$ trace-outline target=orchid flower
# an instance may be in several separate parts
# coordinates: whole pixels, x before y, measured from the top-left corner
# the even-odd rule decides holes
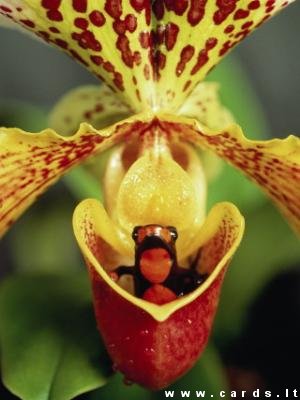
[[[154,389],[168,385],[191,367],[204,349],[209,336],[225,271],[242,238],[244,226],[243,217],[234,205],[226,202],[215,205],[206,217],[205,210],[206,188],[205,171],[195,148],[214,153],[240,170],[263,190],[277,205],[296,231],[300,233],[300,140],[292,135],[283,140],[253,141],[247,139],[228,111],[219,103],[216,85],[202,82],[210,70],[238,43],[257,27],[291,2],[284,0],[173,0],[108,0],[101,2],[82,0],[0,0],[0,14],[49,43],[59,47],[86,67],[104,82],[106,86],[80,88],[70,93],[57,105],[52,114],[52,122],[59,134],[50,128],[39,133],[28,133],[16,128],[0,128],[0,231],[3,235],[14,221],[51,185],[73,167],[111,147],[113,150],[108,161],[104,178],[105,206],[95,199],[83,200],[75,210],[73,222],[75,235],[88,266],[93,288],[96,317],[101,334],[116,368],[123,372],[128,379]],[[147,283],[146,289],[137,295],[138,277]],[[127,269],[134,264],[130,274],[117,274],[118,267]],[[146,241],[159,241],[160,245],[146,246]],[[175,283],[169,287],[164,284],[169,276]]]

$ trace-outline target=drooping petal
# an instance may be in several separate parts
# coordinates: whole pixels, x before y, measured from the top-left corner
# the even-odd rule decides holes
[[[93,288],[95,309],[98,326],[116,368],[125,374],[126,378],[153,389],[161,388],[168,385],[188,370],[192,366],[207,343],[218,301],[220,289],[226,268],[242,237],[244,225],[242,217],[236,207],[229,203],[220,203],[212,209],[202,229],[198,244],[202,248],[199,269],[202,273],[208,273],[209,277],[200,287],[188,295],[179,298],[162,306],[147,302],[129,293],[113,281],[107,273],[111,268],[111,256],[107,256],[107,249],[117,251],[121,249],[120,240],[111,221],[103,217],[103,207],[95,200],[88,199],[79,204],[74,213],[73,224],[76,237],[89,269]]]
[[[89,85],[82,86],[72,90],[62,97],[62,98],[55,106],[50,115],[50,127],[64,135],[69,135],[75,133],[80,123],[87,122],[97,129],[101,129],[126,118],[132,113],[128,106],[121,102],[117,95],[104,85]]]
[[[294,0],[218,0],[208,1],[184,0],[180,1],[160,0],[105,0],[100,4],[94,0],[74,0],[70,1],[52,0],[0,0],[0,13],[17,22],[26,28],[34,32],[45,40],[61,48],[88,68],[120,94],[136,112],[149,106],[156,110],[175,111],[196,85],[225,54],[257,27]]]
[[[100,131],[96,130],[87,124],[82,124],[79,130],[73,137],[63,137],[50,130],[46,130],[40,133],[28,133],[16,128],[0,128],[0,234],[1,236],[31,203],[63,174],[71,168],[84,160],[89,156],[99,152],[118,142],[129,134],[138,134],[143,128],[143,123],[137,119],[129,119]]]
[[[236,125],[231,125],[225,129],[214,132],[208,129],[195,120],[184,119],[173,117],[165,117],[165,122],[160,122],[163,128],[180,135],[182,139],[194,143],[202,148],[212,150],[221,157],[239,169],[248,177],[259,185],[263,190],[277,205],[297,232],[300,233],[300,138],[291,135],[285,139],[274,139],[266,141],[256,141],[248,140],[243,134],[241,128]]]

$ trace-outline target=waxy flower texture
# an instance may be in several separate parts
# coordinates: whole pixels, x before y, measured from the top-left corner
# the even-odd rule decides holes
[[[73,167],[109,148],[113,148],[106,167],[103,184],[105,201],[104,206],[96,199],[87,199],[80,203],[74,213],[73,224],[75,235],[87,264],[93,288],[96,317],[99,329],[115,367],[130,380],[153,389],[165,387],[192,367],[207,343],[216,310],[222,282],[228,265],[242,238],[244,227],[243,217],[234,205],[227,202],[216,204],[206,216],[206,171],[197,150],[212,152],[240,170],[261,188],[277,205],[296,232],[300,232],[300,140],[293,135],[283,140],[253,141],[247,139],[230,114],[219,102],[216,85],[202,82],[206,75],[230,50],[253,30],[291,2],[280,0],[209,0],[205,1],[187,0],[108,0],[101,2],[82,0],[64,1],[56,0],[0,1],[0,12],[6,20],[32,32],[41,39],[62,49],[102,80],[107,85],[81,88],[68,94],[54,109],[51,120],[58,133],[51,129],[38,133],[28,133],[16,128],[0,128],[0,230],[3,235],[14,221],[51,185]]]

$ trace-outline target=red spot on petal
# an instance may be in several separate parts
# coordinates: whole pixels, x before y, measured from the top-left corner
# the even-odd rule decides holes
[[[103,62],[103,58],[100,56],[90,56],[91,61],[96,65],[101,65]]]
[[[122,13],[122,4],[121,0],[106,0],[105,5],[105,10],[112,18],[117,19],[121,17]]]
[[[70,54],[77,60],[81,63],[85,65],[86,66],[88,66],[87,62],[74,50],[72,50],[74,49],[70,50]]]
[[[1,5],[0,6],[0,10],[4,11],[5,12],[11,13],[13,11],[11,9],[5,6]]]
[[[55,43],[60,47],[64,49],[67,49],[68,45],[68,43],[67,42],[63,40],[58,38],[58,39],[55,40]]]
[[[234,20],[243,19],[247,17],[248,17],[250,12],[247,10],[239,9],[235,12],[234,16]]]
[[[143,48],[147,49],[146,48],[150,47],[150,41],[151,43],[150,34],[149,32],[141,32],[139,36],[139,40],[142,47]]]
[[[151,4],[149,0],[130,0],[130,3],[131,5],[135,10],[136,11],[140,13],[144,10],[145,10],[145,18],[147,25],[149,25],[151,20]]]
[[[180,55],[180,59],[176,67],[176,75],[179,77],[183,72],[185,68],[187,63],[190,61],[194,54],[195,50],[193,46],[189,45],[186,45],[182,50]]]
[[[189,2],[186,0],[164,0],[165,5],[168,11],[172,11],[176,14],[181,16],[182,15],[183,15],[187,8]],[[192,0],[193,3],[196,3],[197,1]]]
[[[34,28],[35,26],[34,22],[30,20],[26,19],[28,20],[20,20],[20,22],[27,26],[31,28]]]
[[[83,13],[86,12],[87,8],[87,0],[72,0],[72,4],[75,11]]]
[[[119,73],[115,73],[114,77],[113,82],[117,88],[121,91],[124,91],[123,78],[121,74]]]
[[[187,18],[189,23],[193,26],[197,25],[202,19],[205,13],[205,9],[206,1],[208,0],[191,0],[191,5],[188,14]]]
[[[232,32],[234,29],[234,25],[229,25],[224,29],[224,33],[228,33],[227,34]]]
[[[160,0],[154,0],[153,4],[152,5],[152,9],[155,16],[157,20],[159,20],[163,19],[164,13],[164,6],[162,1]]]
[[[248,29],[252,24],[253,26],[253,21],[249,21],[245,23],[244,23],[241,28],[244,29]]]
[[[175,45],[177,38],[178,32],[179,34],[179,28],[176,24],[172,23],[168,23],[165,30],[165,41],[166,47],[168,51],[172,50]]]
[[[115,20],[113,24],[113,28],[118,35],[124,35],[126,31],[126,26],[125,22],[119,19],[117,20]]]
[[[126,28],[129,32],[133,33],[135,30],[137,26],[137,22],[136,17],[132,14],[128,14],[127,16],[126,14],[125,20]]]
[[[146,80],[149,80],[150,78],[150,68],[148,64],[147,63],[144,67],[144,75]]]
[[[49,30],[53,33],[60,33],[59,29],[58,29],[55,27],[50,27]]]
[[[216,25],[218,25],[225,21],[230,14],[235,10],[236,6],[236,4],[238,0],[217,0],[216,3],[218,9],[214,14],[213,19]]]
[[[185,84],[183,88],[184,93],[190,86],[192,82],[191,80],[188,80]]]
[[[95,37],[94,33],[88,30],[86,30],[81,33],[72,33],[72,38],[78,42],[79,46],[83,48],[84,49],[88,49],[86,48],[96,51],[101,51],[102,47],[100,43]]]
[[[258,0],[253,0],[255,1],[251,1],[248,6],[249,11],[250,10],[254,10],[259,8],[260,6],[260,1]]]
[[[117,47],[121,52],[123,62],[129,67],[132,68],[133,66],[133,62],[134,60],[133,55],[130,48],[130,43],[128,39],[125,35],[119,35],[119,36],[116,43]]]
[[[54,9],[50,9],[52,10],[47,11],[47,15],[48,19],[55,21],[62,21],[63,19],[63,17],[60,11]]]
[[[203,66],[208,62],[209,58],[208,54],[210,50],[214,48],[217,44],[217,39],[215,38],[210,38],[206,41],[205,48],[200,51],[198,57],[197,62],[193,68],[191,72],[192,76],[193,75],[199,71],[202,66]]]
[[[89,24],[87,20],[83,18],[76,18],[74,21],[74,25],[80,29],[85,30],[87,29]]]
[[[41,6],[47,9],[58,9],[60,5],[61,1],[62,0],[42,0],[41,4],[43,5]]]
[[[107,61],[103,63],[103,68],[108,72],[113,72],[115,68],[114,68],[113,64],[112,64],[108,61]]]
[[[105,17],[104,16],[101,11],[94,10],[89,14],[89,18],[92,24],[98,27],[100,27],[104,25],[106,21]]]

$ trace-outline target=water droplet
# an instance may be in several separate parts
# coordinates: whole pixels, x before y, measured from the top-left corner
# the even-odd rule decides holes
[[[130,336],[126,336],[125,339],[127,341],[131,340],[130,339]]]
[[[131,365],[135,364],[134,363],[134,362],[131,358],[129,361],[128,359],[128,364]]]
[[[113,363],[112,368],[113,371],[116,372],[117,372],[119,368],[117,364],[115,363]]]
[[[115,344],[113,343],[111,343],[109,344],[108,345],[109,348],[114,348],[115,346]]]
[[[145,351],[146,354],[154,353],[155,352],[153,348],[148,348],[146,347],[144,351]]]
[[[190,319],[188,319],[187,322],[190,326],[192,324],[192,320]]]
[[[139,333],[144,336],[149,334],[149,332],[146,328],[145,330],[143,330]]]

